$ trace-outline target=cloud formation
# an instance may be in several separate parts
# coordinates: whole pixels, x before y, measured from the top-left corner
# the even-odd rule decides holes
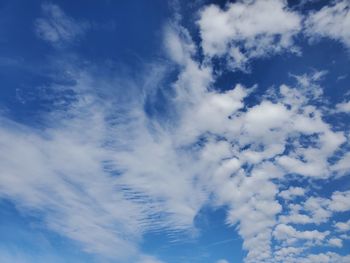
[[[348,48],[350,48],[350,33],[348,28],[350,27],[350,19],[349,2],[346,0],[339,0],[335,1],[329,5],[323,7],[319,10],[310,14],[306,19],[305,23],[306,33],[312,38],[316,39],[322,37],[327,37],[339,41],[344,44]]]
[[[87,23],[78,21],[66,15],[60,7],[54,4],[48,3],[44,3],[42,6],[42,11],[43,17],[39,18],[35,21],[35,31],[38,37],[56,46],[61,46],[66,45],[75,41],[81,37],[85,34],[89,27]]]
[[[349,256],[330,252],[311,254],[314,247],[341,247],[350,228],[349,221],[334,222],[334,216],[350,210],[350,194],[349,190],[335,191],[329,195],[316,193],[312,183],[325,182],[347,175],[349,155],[342,150],[348,143],[347,132],[338,129],[325,118],[341,106],[330,107],[323,99],[321,83],[326,71],[317,71],[307,74],[295,76],[295,84],[272,87],[250,105],[247,101],[260,86],[247,87],[239,83],[232,83],[232,89],[221,91],[216,87],[213,57],[226,57],[229,69],[244,69],[250,60],[296,50],[294,38],[302,29],[302,15],[289,9],[286,1],[267,0],[237,2],[222,9],[214,5],[206,6],[201,10],[198,24],[202,40],[199,47],[192,39],[187,29],[174,21],[164,29],[164,45],[169,61],[163,64],[156,63],[140,74],[134,83],[129,76],[111,76],[92,67],[83,68],[68,61],[60,65],[70,72],[73,84],[63,85],[52,84],[49,89],[60,91],[69,90],[74,98],[64,107],[59,106],[46,116],[44,128],[38,129],[19,124],[2,116],[0,130],[0,196],[15,201],[23,211],[39,211],[47,227],[77,242],[86,251],[114,259],[144,263],[159,263],[159,259],[143,253],[138,245],[146,232],[163,231],[171,235],[195,232],[194,219],[204,205],[227,208],[226,223],[235,226],[243,241],[243,247],[247,252],[245,262],[348,262]],[[44,16],[36,21],[36,31],[42,39],[58,45],[71,42],[85,32],[86,28],[65,15],[57,5],[45,4],[43,8]],[[163,101],[169,111],[151,115],[146,109],[146,101],[152,101],[157,91],[170,90]],[[306,23],[309,29],[318,24],[316,20],[329,12],[344,15],[344,2],[338,1],[335,5],[328,6],[310,15]],[[169,65],[177,70],[176,80],[162,87]],[[205,56],[203,62],[196,58],[201,48]],[[329,230],[320,230],[320,224],[331,224]],[[331,35],[347,44],[346,37]],[[306,187],[304,182],[313,182]]]
[[[244,1],[227,4],[224,10],[215,5],[211,5],[204,7],[200,14],[200,18],[198,23],[202,40],[202,47],[204,54],[210,57],[220,56],[226,56],[229,64],[233,69],[244,69],[249,59],[263,57],[273,54],[287,51],[298,52],[294,45],[293,37],[301,30],[301,17],[299,14],[289,10],[285,1],[273,0],[265,0],[263,1]]]

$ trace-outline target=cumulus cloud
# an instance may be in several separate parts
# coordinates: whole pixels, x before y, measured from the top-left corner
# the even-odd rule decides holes
[[[150,256],[141,256],[139,260],[138,259],[137,263],[163,263],[165,262],[161,261],[154,257]]]
[[[324,240],[330,233],[329,231],[324,232],[316,231],[318,230],[306,231],[299,231],[297,230],[291,226],[283,224],[279,224],[281,225],[277,225],[276,229],[274,231],[274,236],[276,239],[284,241],[290,244],[300,240],[308,240],[316,243]]]
[[[337,173],[339,176],[343,176],[346,175],[350,168],[350,154],[348,153],[347,153],[344,155],[331,167],[333,171]]]
[[[350,103],[349,101],[347,102],[343,102],[336,105],[336,110],[339,112],[350,113]]]
[[[262,1],[243,1],[229,4],[223,9],[214,4],[206,7],[201,11],[198,23],[202,40],[202,46],[204,54],[210,57],[214,57],[227,56],[229,63],[232,68],[244,69],[248,61],[253,58],[263,57],[284,51],[292,51],[296,52],[293,42],[293,36],[301,30],[301,16],[298,14],[289,10],[285,1],[273,0],[266,0]]]
[[[44,3],[42,6],[42,10],[43,16],[35,21],[35,31],[38,37],[56,46],[62,46],[73,42],[83,36],[89,27],[87,23],[78,21],[72,18],[65,14],[63,10],[58,6],[54,4],[48,3]]]
[[[300,262],[311,263],[322,262],[326,263],[327,262],[334,263],[338,262],[342,263],[346,263],[350,259],[350,255],[348,255],[342,256],[335,253],[329,252],[328,253],[312,254],[308,256]]]
[[[341,232],[345,232],[350,230],[350,220],[349,220],[345,222],[337,222],[335,225],[336,229]]]
[[[341,191],[337,191],[332,194],[329,206],[330,210],[337,212],[342,212],[349,211],[350,209],[350,191],[340,192]]]
[[[101,100],[95,87],[119,85],[113,78],[100,80],[87,70],[76,69],[75,85],[70,88],[78,95],[76,101],[67,109],[69,118],[56,117],[58,125],[46,129],[42,132],[9,122],[1,128],[3,150],[1,156],[1,195],[18,201],[25,208],[46,211],[44,220],[50,228],[80,243],[86,251],[120,258],[139,253],[137,244],[145,232],[163,229],[170,231],[192,231],[194,218],[204,204],[228,207],[227,224],[237,224],[237,230],[244,240],[243,246],[248,252],[246,262],[266,261],[274,257],[272,246],[273,237],[309,240],[317,243],[328,234],[317,231],[303,232],[289,226],[275,228],[278,223],[277,216],[284,209],[276,198],[280,190],[276,181],[283,180],[285,174],[293,172],[305,177],[330,178],[328,159],[345,140],[342,132],[335,132],[322,118],[322,112],[310,104],[310,93],[302,89],[282,85],[273,97],[265,96],[253,106],[247,107],[243,101],[253,90],[238,84],[232,89],[222,93],[211,89],[214,77],[210,65],[202,65],[193,58],[193,43],[185,29],[178,26],[167,28],[165,43],[171,58],[180,68],[178,79],[171,85],[176,94],[169,99],[169,107],[173,107],[174,117],[167,124],[147,114],[144,109],[145,97],[139,92],[131,92],[127,99],[118,101],[117,96],[108,95],[113,100]],[[333,211],[344,210],[344,197],[340,192],[332,197],[337,204],[332,206]],[[311,136],[315,143],[301,147],[301,136]],[[179,43],[176,48],[169,46],[169,39],[178,39]],[[144,86],[144,92],[148,97],[153,95]],[[299,163],[296,167],[290,165],[293,160]],[[302,190],[289,190],[298,194]],[[141,78],[140,83],[150,83]],[[13,160],[11,156],[23,156]],[[152,77],[148,71],[145,76]],[[285,153],[287,147],[291,150]]]
[[[327,37],[341,42],[348,48],[350,48],[350,33],[348,29],[350,26],[350,14],[349,7],[350,9],[349,1],[345,0],[337,0],[315,12],[309,14],[305,22],[305,31],[312,39],[316,39],[322,37]]]
[[[342,247],[343,245],[342,239],[336,238],[332,238],[328,241],[329,245],[336,247]]]
[[[335,191],[330,198],[314,197],[313,196],[308,198],[303,202],[299,204],[289,204],[289,213],[279,217],[279,220],[284,223],[301,224],[319,224],[328,222],[334,213],[340,213],[345,212],[350,210],[348,203],[349,199],[349,195],[348,191],[344,192]],[[346,225],[340,223],[340,227],[346,228]]]
[[[280,196],[285,199],[288,200],[293,199],[295,197],[300,196],[304,196],[305,194],[305,189],[300,187],[291,187],[288,189],[280,192],[279,195]]]

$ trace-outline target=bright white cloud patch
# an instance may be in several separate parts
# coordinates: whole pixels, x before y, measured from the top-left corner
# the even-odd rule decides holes
[[[336,110],[339,112],[350,113],[350,102],[343,102],[336,105]]]
[[[292,187],[288,189],[281,192],[279,193],[281,194],[278,195],[287,200],[293,199],[294,197],[303,196],[305,195],[305,189],[300,187]]]
[[[262,1],[244,1],[227,4],[224,10],[214,4],[206,7],[201,11],[198,23],[202,40],[202,47],[205,55],[210,57],[219,56],[227,56],[231,67],[243,69],[248,61],[253,58],[263,57],[284,51],[296,51],[293,42],[293,36],[301,30],[301,19],[300,15],[289,10],[285,1],[273,0],[264,0]]]
[[[350,220],[349,220],[345,222],[337,222],[335,225],[336,229],[341,232],[345,232],[350,230]]]
[[[274,237],[278,239],[278,240],[282,240],[290,244],[301,240],[309,240],[313,242],[319,242],[325,239],[325,237],[329,235],[329,232],[321,232],[316,230],[310,231],[298,231],[294,228],[291,226],[281,224],[277,226],[274,232]]]
[[[309,102],[309,92],[283,85],[273,98],[266,97],[251,107],[244,106],[244,99],[253,91],[239,85],[226,92],[208,90],[213,78],[211,68],[200,64],[192,58],[192,42],[188,39],[183,41],[184,29],[173,28],[173,33],[166,36],[172,38],[177,37],[183,47],[177,50],[173,58],[182,68],[178,79],[173,85],[176,90],[175,107],[177,118],[166,125],[144,114],[142,98],[135,96],[135,103],[119,105],[116,109],[125,112],[122,117],[108,105],[115,105],[113,101],[100,103],[94,92],[89,72],[79,72],[76,85],[71,88],[78,94],[79,100],[73,104],[71,110],[74,117],[63,121],[63,126],[49,128],[43,133],[10,123],[1,127],[1,142],[3,149],[1,156],[1,195],[16,200],[24,207],[43,211],[50,206],[50,212],[45,214],[47,225],[52,229],[82,244],[85,250],[120,258],[139,253],[136,244],[144,232],[160,229],[171,231],[191,231],[194,218],[202,206],[210,201],[209,196],[215,197],[211,205],[228,207],[227,223],[235,224],[244,241],[242,247],[248,251],[246,262],[261,262],[271,260],[281,253],[271,245],[274,237],[284,246],[305,242],[310,246],[325,243],[335,245],[341,241],[326,241],[330,231],[307,230],[301,231],[287,223],[304,223],[285,218],[284,224],[279,224],[277,217],[284,209],[277,196],[290,200],[292,196],[301,196],[304,192],[299,186],[280,193],[278,181],[284,181],[284,174],[295,173],[302,177],[328,178],[332,176],[328,160],[345,140],[343,132],[334,132],[330,125],[322,120],[322,112]],[[348,192],[336,192],[329,198],[307,199],[300,209],[295,211],[305,210],[313,223],[324,222],[331,218],[333,212],[340,212],[348,210]],[[312,136],[313,143],[307,146],[301,146],[301,136]],[[157,259],[145,256],[140,258],[141,262],[151,262]]]
[[[332,246],[337,247],[341,247],[343,246],[343,242],[342,239],[336,238],[332,238],[329,240],[329,244]]]
[[[311,38],[327,37],[341,42],[348,48],[350,48],[350,4],[348,0],[338,0],[330,4],[315,12],[312,12],[307,18],[305,22],[306,32]]]

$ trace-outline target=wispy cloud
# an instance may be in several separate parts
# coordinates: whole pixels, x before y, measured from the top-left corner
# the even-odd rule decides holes
[[[86,22],[78,21],[66,15],[60,7],[54,4],[50,3],[46,3],[42,5],[42,17],[37,19],[35,22],[35,31],[38,36],[44,40],[56,46],[62,46],[73,42],[77,40],[83,36],[89,28],[89,24]]]

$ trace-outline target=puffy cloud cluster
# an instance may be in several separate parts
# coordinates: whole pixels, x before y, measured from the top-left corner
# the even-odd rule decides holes
[[[335,225],[336,229],[341,232],[345,232],[350,230],[350,220],[349,220],[345,222],[337,222]]]
[[[299,231],[294,228],[293,227],[288,225],[280,224],[275,228],[274,233],[274,237],[278,240],[282,240],[290,244],[294,243],[294,242],[302,240],[306,240],[314,242],[319,242],[325,239],[325,238],[330,232],[328,231],[324,232],[316,231],[318,230],[308,231]]]
[[[347,256],[342,256],[336,253],[332,252],[323,253],[315,254],[308,254],[307,256],[303,257],[294,257],[295,255],[293,251],[292,253],[294,254],[290,254],[286,253],[283,257],[280,257],[280,262],[293,263],[340,263],[344,263],[348,262],[350,258],[347,254]]]
[[[350,27],[350,6],[349,1],[345,0],[340,0],[323,7],[320,11],[312,12],[306,19],[305,24],[305,28],[306,32],[311,38],[315,38],[326,37],[342,42],[347,48],[350,48],[350,33],[348,28]]]
[[[261,1],[244,1],[228,4],[224,10],[215,5],[206,6],[201,12],[198,23],[202,40],[202,46],[204,54],[210,57],[219,56],[227,56],[227,57],[232,68],[237,68],[244,69],[249,59],[261,57],[284,51],[297,51],[294,47],[293,38],[301,29],[301,16],[298,14],[289,10],[285,1],[273,0],[265,0]]]
[[[339,41],[349,48],[350,46],[350,34],[348,29],[350,25],[349,1],[345,0],[332,1],[329,5],[324,6],[321,10],[311,10],[305,15],[289,8],[287,1],[279,0],[267,0],[257,1],[243,0],[232,3],[228,3],[223,9],[214,4],[206,6],[201,10],[198,24],[202,41],[201,46],[204,54],[209,60],[213,58],[225,58],[230,69],[247,70],[251,60],[257,58],[266,57],[284,52],[301,53],[300,48],[296,45],[294,40],[299,33],[303,33],[303,36],[313,40],[325,37]]]
[[[299,224],[317,224],[326,223],[332,217],[334,213],[339,213],[346,212],[350,210],[350,208],[348,204],[350,199],[349,191],[341,192],[337,191],[332,194],[331,198],[309,197],[304,201],[297,204],[293,203],[288,205],[289,213],[285,215],[281,215],[279,218],[280,221],[284,223]],[[346,229],[346,223],[340,223],[339,228]]]
[[[298,187],[291,187],[286,190],[280,192],[279,195],[281,197],[286,200],[290,200],[296,197],[300,196],[304,196],[306,191],[305,190],[304,188]]]
[[[350,103],[349,101],[347,102],[343,102],[336,105],[336,110],[339,112],[350,113]]]

